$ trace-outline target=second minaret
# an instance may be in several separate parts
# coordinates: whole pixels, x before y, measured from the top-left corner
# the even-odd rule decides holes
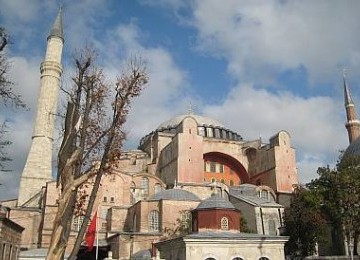
[[[38,101],[37,112],[31,146],[21,178],[20,182],[18,202],[18,206],[30,206],[33,197],[41,191],[41,189],[47,182],[52,180],[52,154],[53,138],[55,122],[55,114],[56,114],[60,83],[62,72],[61,59],[64,40],[63,36],[62,15],[62,10],[60,9],[50,33],[47,39],[47,46],[45,58],[40,67],[41,76],[40,77],[40,91]]]

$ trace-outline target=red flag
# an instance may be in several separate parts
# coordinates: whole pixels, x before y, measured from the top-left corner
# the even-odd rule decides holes
[[[96,233],[97,215],[97,211],[96,211],[90,224],[86,233],[85,238],[86,244],[87,242],[88,251],[92,251],[94,244]]]

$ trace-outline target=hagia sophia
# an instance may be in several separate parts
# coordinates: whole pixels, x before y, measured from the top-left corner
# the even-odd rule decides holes
[[[283,207],[289,205],[293,186],[298,183],[295,150],[292,146],[290,134],[284,130],[279,130],[265,144],[262,139],[246,140],[233,129],[229,129],[218,120],[190,112],[168,119],[141,139],[136,149],[122,152],[114,170],[104,176],[95,202],[94,211],[98,208],[99,241],[97,245],[101,259],[229,259],[236,260],[255,259],[259,260],[285,259],[284,245],[288,238],[281,235]],[[62,71],[61,58],[64,41],[61,9],[47,39],[47,51],[41,67],[41,82],[37,113],[31,148],[21,178],[18,199],[3,201],[2,206],[8,208],[7,219],[11,221],[14,229],[22,231],[12,235],[17,242],[11,245],[4,243],[0,244],[0,252],[9,259],[27,259],[31,256],[45,255],[50,242],[59,192],[53,177],[51,161],[55,114]],[[73,218],[72,229],[67,249],[71,250],[83,218],[78,216]],[[241,230],[246,226],[247,232]]]

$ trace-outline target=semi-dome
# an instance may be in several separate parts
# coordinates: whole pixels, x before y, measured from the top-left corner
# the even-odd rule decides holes
[[[194,194],[186,190],[178,189],[167,189],[169,190],[164,190],[157,193],[150,199],[153,200],[166,200],[185,201],[200,201],[200,199]]]
[[[221,123],[217,120],[207,117],[194,114],[184,114],[172,118],[160,124],[157,129],[159,130],[161,129],[165,129],[174,128],[178,126],[186,117],[191,117],[195,119],[198,125],[199,126],[203,126],[205,125],[210,126],[224,127],[222,123]]]
[[[200,203],[196,209],[198,210],[201,209],[235,209],[235,208],[231,202],[223,198],[220,195],[214,194],[212,196],[204,200]]]

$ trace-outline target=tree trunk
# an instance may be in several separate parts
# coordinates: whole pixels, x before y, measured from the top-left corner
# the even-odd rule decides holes
[[[101,179],[103,175],[103,171],[100,171],[96,176],[95,182],[90,196],[89,201],[83,222],[77,236],[76,241],[69,257],[68,260],[75,260],[79,250],[85,234],[88,224],[90,220],[92,211],[96,197],[101,181]],[[100,214],[99,211],[98,214]]]
[[[58,210],[54,222],[53,231],[47,255],[46,260],[59,260],[63,259],[69,236],[70,235],[71,223],[68,222],[72,220],[73,207],[68,205],[73,205],[76,198],[76,191],[72,191],[65,193],[63,193],[59,201]]]

